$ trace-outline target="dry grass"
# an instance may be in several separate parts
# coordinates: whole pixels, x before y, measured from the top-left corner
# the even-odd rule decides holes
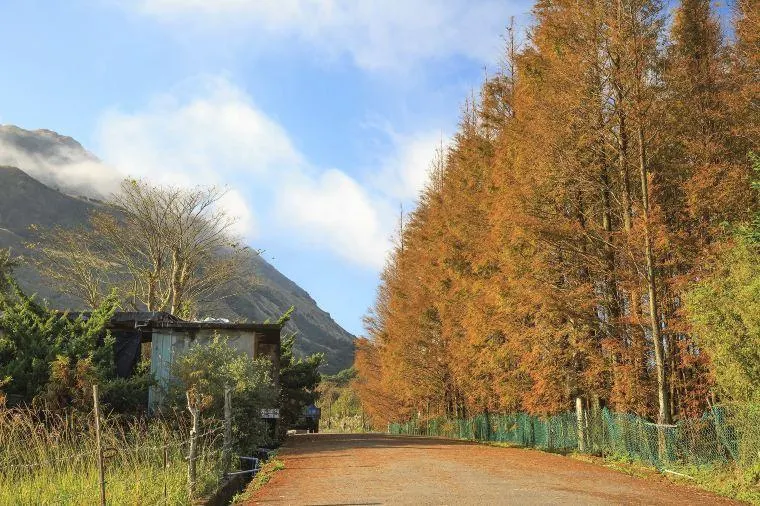
[[[63,414],[20,409],[0,409],[0,505],[43,504],[99,504],[99,486],[94,426],[92,414],[72,412]],[[100,425],[106,463],[106,492],[108,503],[116,505],[149,504],[187,504],[187,467],[185,459],[189,431],[181,414],[177,413],[161,419],[129,419],[108,416]],[[199,494],[208,492],[216,485],[219,474],[221,438],[220,425],[203,427],[198,465]],[[163,464],[165,454],[168,465]]]

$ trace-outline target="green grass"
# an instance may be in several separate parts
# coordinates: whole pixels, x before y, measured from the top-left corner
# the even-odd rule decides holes
[[[262,467],[248,486],[245,491],[237,495],[233,499],[232,504],[239,504],[247,500],[258,490],[267,484],[275,473],[285,468],[285,466],[283,462],[275,458],[270,458]]]
[[[691,483],[720,495],[748,502],[755,505],[760,505],[760,487],[756,476],[750,471],[743,471],[733,465],[712,465],[708,466],[669,466],[668,469],[688,476],[693,479],[679,477],[665,473],[672,480],[685,483]]]
[[[41,417],[29,410],[15,409],[0,409],[0,506],[52,504],[99,504],[99,484],[95,438],[90,416],[75,413],[63,415],[44,413]],[[102,438],[105,457],[106,499],[111,505],[166,504],[188,504],[186,452],[189,433],[180,416],[168,419],[147,421],[110,418],[102,423]],[[199,457],[197,461],[198,495],[209,493],[216,485],[219,474],[221,430],[202,429]],[[166,446],[167,466],[162,465]]]
[[[688,486],[697,487],[719,495],[756,505],[760,505],[760,482],[757,470],[742,470],[734,464],[722,464],[688,465],[668,464],[661,471],[642,462],[631,459],[625,456],[615,456],[597,457],[575,453],[570,455],[573,458],[603,466],[638,478],[667,480]]]
[[[743,470],[735,464],[727,464],[686,465],[668,464],[662,471],[641,461],[622,455],[612,455],[601,457],[573,452],[563,452],[568,457],[602,466],[638,478],[654,480],[666,480],[689,486],[701,488],[722,496],[743,501],[760,506],[760,466],[753,467]],[[513,448],[526,448],[515,443],[503,442],[482,442],[490,446]],[[527,448],[535,451],[546,451],[536,448]]]

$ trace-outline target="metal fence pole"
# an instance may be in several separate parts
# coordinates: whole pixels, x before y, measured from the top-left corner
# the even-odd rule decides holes
[[[95,418],[96,444],[97,449],[100,499],[101,506],[106,506],[106,501],[104,469],[103,451],[101,442],[100,423],[99,396],[97,383],[93,387],[94,414]]]

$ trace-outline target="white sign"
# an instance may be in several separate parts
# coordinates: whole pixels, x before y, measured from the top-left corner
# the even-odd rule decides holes
[[[268,419],[279,419],[280,417],[279,409],[277,408],[271,408],[267,409],[261,409],[261,418]]]

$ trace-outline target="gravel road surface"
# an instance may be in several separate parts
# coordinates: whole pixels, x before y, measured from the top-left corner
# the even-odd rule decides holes
[[[639,479],[596,465],[561,456],[529,449],[505,448],[434,438],[395,436],[376,434],[314,434],[291,436],[279,454],[286,468],[276,473],[270,482],[254,495],[248,504],[308,505],[312,506],[379,505],[494,505],[503,504],[526,505],[565,504],[582,505],[635,504],[660,505],[708,505],[739,504],[690,487],[675,484],[663,479]]]

